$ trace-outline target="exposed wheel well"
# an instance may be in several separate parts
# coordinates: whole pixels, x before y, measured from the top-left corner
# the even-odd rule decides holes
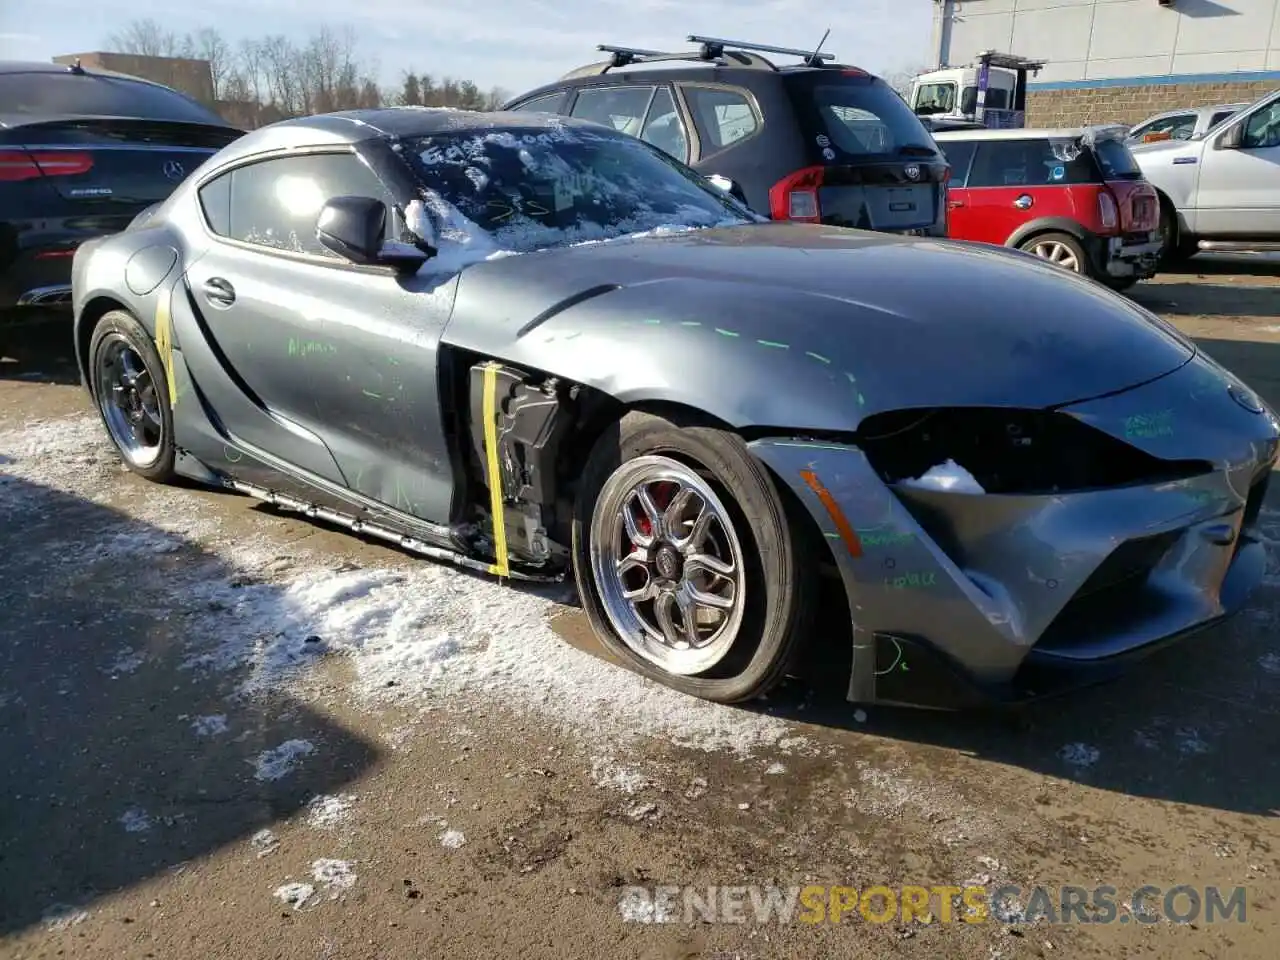
[[[88,350],[94,329],[105,314],[113,310],[128,310],[124,305],[110,297],[101,296],[90,299],[81,312],[75,333],[77,365],[84,381],[88,383]]]

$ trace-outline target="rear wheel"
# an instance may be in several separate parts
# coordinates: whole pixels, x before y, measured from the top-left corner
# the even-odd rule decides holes
[[[1032,254],[1071,272],[1087,276],[1091,273],[1084,249],[1076,239],[1065,233],[1044,233],[1023,241],[1018,248]]]
[[[99,413],[111,439],[130,470],[150,480],[164,482],[173,479],[175,454],[172,415],[168,397],[166,374],[158,353],[148,333],[136,319],[124,311],[113,310],[103,316],[93,331],[88,351],[90,384]]]
[[[601,437],[589,456],[577,497],[573,527],[574,572],[585,612],[604,646],[630,667],[687,694],[719,702],[743,701],[764,693],[782,678],[803,636],[813,606],[814,564],[802,548],[803,531],[789,523],[785,504],[766,469],[753,458],[740,438],[692,417],[630,413]]]
[[[1162,244],[1160,255],[1160,264],[1169,265],[1183,263],[1198,252],[1198,245],[1194,238],[1187,238],[1183,236],[1178,224],[1176,211],[1170,204],[1162,202],[1159,229],[1159,237]]]

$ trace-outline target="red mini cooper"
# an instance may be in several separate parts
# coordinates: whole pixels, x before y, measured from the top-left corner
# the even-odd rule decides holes
[[[1122,126],[1067,129],[966,130],[934,134],[951,166],[948,194],[949,237],[1016,247],[1121,290],[1155,274],[1160,245],[1158,235],[1159,205],[1156,190],[1147,182],[1124,142]]]

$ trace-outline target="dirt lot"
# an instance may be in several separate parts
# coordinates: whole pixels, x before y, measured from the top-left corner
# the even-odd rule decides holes
[[[875,710],[868,716],[806,689],[786,688],[750,710],[693,703],[599,660],[584,635],[566,590],[521,591],[427,563],[218,493],[150,486],[121,471],[67,366],[50,357],[31,367],[0,366],[0,934],[0,957],[152,958],[695,957],[785,958],[1273,957],[1280,930],[1280,736],[1277,731],[1280,660],[1272,628],[1280,609],[1280,575],[1261,590],[1248,613],[1151,661],[1130,680],[1032,709],[1020,727],[996,719]],[[775,886],[1018,886],[999,919],[950,923],[936,901],[929,922],[871,922],[852,910],[840,924],[761,921],[748,897],[744,923],[702,921],[679,906],[659,924],[627,888]],[[1206,348],[1280,405],[1280,263],[1216,260],[1139,287],[1133,296],[1197,337]],[[1129,892],[1143,886],[1245,888],[1245,921],[1179,923],[1130,909]],[[1115,922],[1047,922],[1028,900],[1034,886],[1117,887]],[[1280,544],[1280,504],[1272,500],[1263,521]]]

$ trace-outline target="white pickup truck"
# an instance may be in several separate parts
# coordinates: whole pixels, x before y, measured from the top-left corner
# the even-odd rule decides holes
[[[1201,135],[1188,140],[1170,140],[1129,146],[1146,179],[1158,190],[1161,206],[1160,233],[1166,262],[1187,258],[1202,250],[1229,251],[1280,251],[1280,91],[1276,91],[1217,124]]]

